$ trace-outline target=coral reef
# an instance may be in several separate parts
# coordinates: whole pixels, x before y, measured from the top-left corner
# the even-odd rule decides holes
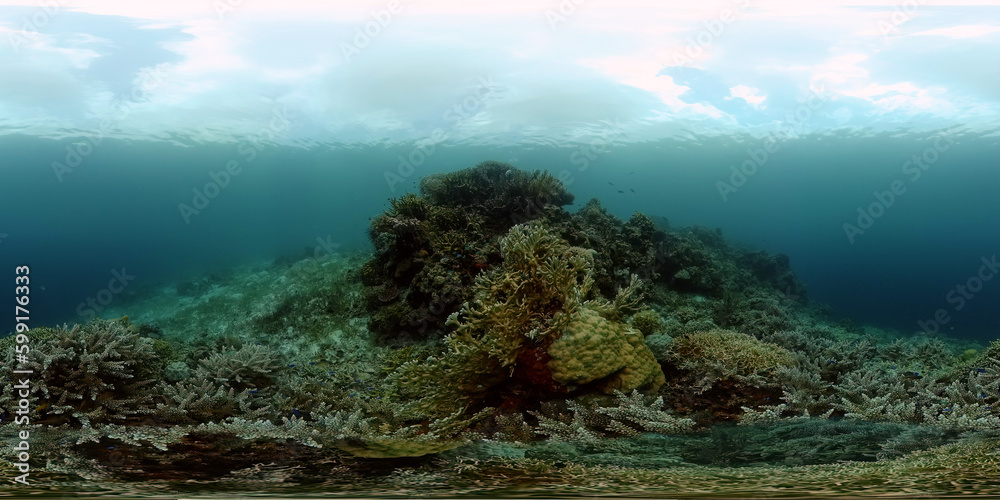
[[[642,333],[646,337],[662,332],[664,328],[663,321],[659,314],[650,309],[645,309],[636,313],[630,320],[631,326]]]
[[[557,179],[544,171],[524,172],[504,163],[484,162],[475,167],[447,174],[429,176],[421,181],[419,196],[411,194],[392,200],[391,208],[373,219],[369,231],[376,253],[362,268],[366,302],[372,318],[368,328],[386,340],[422,338],[443,333],[445,320],[469,297],[475,276],[499,263],[498,239],[512,226],[561,211],[561,206],[572,203],[573,198]]]
[[[552,228],[572,245],[595,250],[594,263],[595,288],[606,297],[612,297],[617,289],[628,285],[633,274],[647,281],[654,281],[659,277],[657,264],[662,255],[657,254],[658,245],[668,237],[648,216],[637,212],[626,222],[608,213],[596,198],[590,200],[573,215],[564,215],[551,223]]]
[[[37,373],[30,390],[30,398],[35,404],[28,416],[32,421],[51,425],[68,424],[76,427],[100,423],[122,423],[136,420],[152,411],[154,404],[151,388],[159,382],[168,353],[157,350],[158,345],[153,339],[138,337],[138,328],[124,318],[119,320],[94,320],[87,324],[61,329],[40,328],[31,330],[28,336],[31,347],[25,362],[15,363],[12,345],[13,337],[8,337],[2,345],[3,364],[0,368],[0,376],[5,380],[14,380],[13,368],[17,366]],[[19,399],[12,384],[5,384],[0,395],[0,405],[7,412],[16,407]]]
[[[540,411],[531,413],[539,419],[537,433],[559,440],[577,444],[596,445],[606,436],[635,436],[643,433],[682,434],[691,430],[695,424],[692,420],[677,417],[665,411],[663,397],[648,397],[637,391],[627,394],[615,390],[615,404],[605,406],[593,400],[586,404],[571,400],[565,402],[567,412],[562,412],[555,408],[553,404],[544,405]]]
[[[392,201],[391,209],[373,219],[369,232],[376,254],[362,269],[367,308],[371,315],[369,328],[387,342],[398,346],[423,338],[439,338],[447,333],[446,318],[471,297],[475,276],[500,264],[499,241],[514,224],[535,220],[575,247],[594,250],[592,267],[595,291],[609,300],[636,275],[648,283],[663,285],[665,290],[655,289],[650,299],[673,309],[669,293],[699,294],[712,299],[699,307],[705,319],[693,326],[702,329],[717,327],[737,328],[752,333],[787,328],[792,322],[783,303],[805,304],[805,288],[796,278],[786,256],[733,248],[723,239],[720,231],[696,227],[669,232],[644,214],[635,213],[625,222],[608,213],[594,198],[572,215],[561,208],[573,198],[553,176],[542,172],[526,173],[503,163],[487,162],[473,168],[427,177],[421,183],[421,195],[408,194]]]
[[[602,493],[707,494],[751,491],[856,493],[988,491],[1000,469],[1000,340],[986,347],[947,338],[912,337],[828,318],[821,308],[810,307],[786,257],[731,246],[719,231],[700,227],[671,229],[662,218],[638,214],[623,222],[592,200],[573,215],[563,209],[573,198],[553,176],[490,161],[473,168],[424,178],[419,195],[404,195],[371,222],[374,255],[310,253],[192,278],[119,303],[108,314],[136,311],[133,317],[29,331],[32,350],[23,366],[35,370],[30,405],[32,457],[46,457],[37,467],[40,479],[79,490],[88,480],[169,489],[212,483],[281,494],[316,485],[364,494],[508,494],[512,491],[549,494],[568,484]],[[0,436],[11,441],[21,427],[10,424],[19,399],[10,383],[0,392]],[[2,377],[13,379],[13,336],[0,340]],[[0,450],[0,470],[14,472],[9,447]]]
[[[464,408],[479,409],[495,405],[506,411],[530,408],[545,400],[597,391],[606,393],[638,389],[655,390],[664,383],[662,371],[643,342],[643,336],[623,323],[624,316],[636,306],[636,282],[618,292],[615,301],[605,300],[593,291],[592,252],[570,245],[542,227],[533,225],[517,225],[500,241],[502,264],[477,278],[473,298],[448,320],[456,330],[446,338],[448,349],[439,355],[403,363],[390,380],[402,396],[420,398],[406,407],[416,418],[446,416]]]
[[[689,414],[698,413],[696,419],[702,422],[736,419],[743,411],[743,407],[761,405],[779,397],[781,384],[775,373],[779,368],[794,366],[794,357],[790,352],[777,345],[763,342],[751,336],[737,332],[717,329],[686,334],[673,338],[663,359],[664,370],[669,378],[669,385],[665,390],[676,411]]]

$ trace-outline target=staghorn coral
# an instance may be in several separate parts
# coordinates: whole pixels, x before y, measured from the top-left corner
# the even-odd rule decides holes
[[[51,424],[66,423],[76,427],[100,423],[121,423],[139,418],[153,409],[154,388],[164,368],[164,360],[153,339],[138,337],[138,328],[123,318],[118,320],[94,320],[84,325],[58,329],[40,328],[29,331],[31,349],[25,362],[14,363],[14,348],[3,348],[4,363],[0,370],[0,377],[14,380],[13,367],[33,370],[37,375],[32,380],[30,397],[35,403],[29,416],[32,422],[43,422]],[[0,405],[6,409],[17,407],[18,398],[12,384],[6,384],[0,394]],[[13,341],[14,337],[7,337],[5,344]]]
[[[224,349],[213,353],[206,358],[201,360],[193,378],[226,384],[239,391],[250,389],[264,388],[270,385],[280,367],[280,359],[273,350],[258,344],[248,344],[232,350]]]
[[[826,415],[874,422],[917,423],[951,429],[980,430],[1000,428],[1000,363],[985,356],[970,360],[964,343],[954,342],[949,346],[941,340],[919,337],[901,338],[870,329],[846,330],[815,323],[797,331],[779,332],[763,337],[794,352],[798,363],[793,367],[780,367],[775,374],[784,387],[780,412],[785,418],[806,415]],[[765,407],[759,411],[773,411]]]
[[[350,413],[338,412],[319,418],[318,424],[332,441],[334,446],[359,457],[374,458],[414,457],[437,453],[467,444],[474,435],[469,433],[460,434],[470,426],[488,415],[489,410],[483,410],[473,416],[465,416],[460,410],[444,418],[437,419],[427,425],[400,426],[384,423],[378,424],[377,420],[371,417],[364,417],[360,410]]]
[[[162,402],[158,404],[154,416],[162,422],[172,424],[186,424],[219,421],[239,415],[245,416],[260,415],[262,411],[253,409],[252,404],[248,390],[238,391],[224,384],[219,384],[207,379],[201,379],[197,377],[162,387]]]
[[[553,439],[573,444],[593,446],[598,445],[606,436],[636,436],[642,433],[681,434],[691,431],[695,423],[689,419],[680,418],[664,410],[663,397],[648,397],[637,391],[627,394],[615,390],[615,401],[611,404],[601,404],[594,400],[584,403],[573,400],[567,400],[561,405],[549,403],[542,406],[541,410],[529,412],[539,421],[535,432]],[[560,410],[560,406],[564,406],[565,410]]]

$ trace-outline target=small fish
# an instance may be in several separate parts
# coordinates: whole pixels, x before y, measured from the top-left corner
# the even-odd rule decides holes
[[[633,193],[636,193],[636,191],[632,188],[628,189]]]
[[[614,186],[614,184],[612,182],[608,181],[608,183],[610,186]]]
[[[618,190],[618,193],[624,194],[625,192],[622,190]]]

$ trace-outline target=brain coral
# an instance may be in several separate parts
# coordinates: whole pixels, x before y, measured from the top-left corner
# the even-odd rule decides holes
[[[593,309],[581,307],[559,337],[553,341],[547,352],[553,359],[548,363],[553,379],[566,386],[581,385],[611,376],[601,384],[602,392],[611,393],[614,389],[626,392],[636,389],[657,389],[664,381],[664,376],[652,354],[646,346],[641,333],[621,323],[608,320]]]

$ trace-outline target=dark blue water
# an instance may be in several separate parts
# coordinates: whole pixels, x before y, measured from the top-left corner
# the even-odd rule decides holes
[[[53,162],[65,164],[74,139],[52,140],[19,135],[0,136],[3,178],[0,195],[0,269],[11,278],[10,286],[0,288],[0,302],[13,303],[13,266],[28,264],[32,273],[32,320],[35,326],[86,320],[107,302],[127,301],[130,293],[180,278],[260,260],[297,255],[325,240],[343,250],[367,249],[366,224],[394,197],[415,189],[420,176],[455,170],[489,159],[509,162],[523,169],[546,169],[562,177],[580,205],[595,196],[614,214],[625,219],[635,211],[666,217],[673,228],[696,224],[719,228],[736,244],[787,254],[814,301],[831,305],[834,316],[905,332],[936,331],[959,337],[992,340],[1000,328],[1000,280],[993,280],[992,258],[1000,252],[998,137],[947,129],[923,133],[807,135],[769,143],[750,136],[689,137],[636,143],[620,141],[576,144],[507,146],[438,145],[428,156],[412,144],[271,146],[248,150],[245,143],[210,144],[104,140],[67,172]],[[233,160],[240,166],[232,175],[225,170]],[[934,158],[918,166],[912,156]],[[733,174],[748,160],[743,175]]]

